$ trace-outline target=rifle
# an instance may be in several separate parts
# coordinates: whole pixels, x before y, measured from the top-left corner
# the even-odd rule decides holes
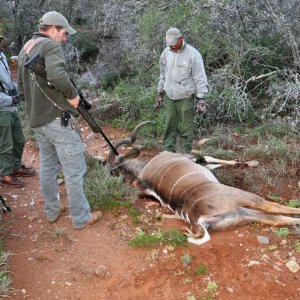
[[[116,155],[120,155],[119,154],[108,138],[102,130],[88,111],[91,107],[91,105],[84,97],[80,89],[77,88],[74,81],[70,79],[72,83],[77,90],[80,98],[77,108],[78,111],[83,118],[88,124],[94,133],[100,133],[110,147],[114,153]],[[47,81],[47,75],[45,69],[45,60],[38,54],[36,55],[35,55],[29,60],[24,64],[25,67],[35,74],[36,74],[42,78]],[[50,84],[52,83],[47,82]]]
[[[11,210],[11,209],[6,203],[2,196],[0,194],[0,200],[2,208],[2,210],[4,213],[12,211]]]

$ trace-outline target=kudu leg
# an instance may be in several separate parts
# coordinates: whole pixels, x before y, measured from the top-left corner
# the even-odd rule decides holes
[[[275,202],[268,201],[263,199],[258,196],[253,201],[245,202],[245,206],[264,211],[269,213],[282,214],[289,214],[300,215],[300,208],[294,208],[282,205]]]
[[[273,226],[294,225],[300,225],[300,218],[294,218],[285,216],[277,215],[268,215],[261,212],[250,209],[244,208],[238,208],[234,210],[219,216],[206,218],[204,222],[205,224],[210,226],[214,230],[224,230],[230,228],[255,222],[257,222]]]

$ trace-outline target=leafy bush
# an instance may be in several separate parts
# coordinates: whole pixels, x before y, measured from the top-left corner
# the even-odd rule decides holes
[[[88,200],[92,208],[96,208],[111,209],[117,206],[130,206],[130,202],[133,202],[136,198],[137,192],[129,187],[123,183],[123,179],[121,176],[117,177],[112,176],[100,165],[98,161],[94,159],[89,155],[87,158],[87,163],[89,167],[85,178],[84,185],[84,189]],[[129,199],[129,202],[121,201],[121,199]]]

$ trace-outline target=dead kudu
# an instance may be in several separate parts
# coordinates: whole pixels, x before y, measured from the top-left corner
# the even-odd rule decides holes
[[[106,162],[106,169],[110,171],[120,169],[124,172],[128,173],[135,178],[134,186],[146,194],[155,197],[164,206],[168,207],[177,216],[191,225],[187,232],[189,242],[200,245],[211,239],[207,229],[218,230],[223,230],[241,225],[257,222],[274,226],[291,225],[300,225],[300,218],[291,217],[282,215],[300,215],[300,209],[285,206],[265,200],[259,196],[239,189],[221,184],[209,169],[194,162],[225,164],[234,165],[242,163],[231,161],[224,161],[205,156],[198,158],[192,155],[166,152],[162,152],[148,161],[141,161],[133,158],[138,156],[140,152],[134,145],[136,138],[137,131],[148,122],[143,122],[134,129],[131,138],[121,140],[114,145],[117,150],[121,145],[128,145],[132,147],[125,155],[116,157],[111,151]]]

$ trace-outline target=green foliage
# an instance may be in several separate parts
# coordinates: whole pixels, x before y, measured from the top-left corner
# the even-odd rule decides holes
[[[295,240],[294,244],[294,248],[296,252],[300,254],[300,240]]]
[[[10,289],[11,283],[11,278],[10,278],[7,266],[8,261],[10,254],[9,252],[5,252],[3,248],[2,241],[0,241],[0,297],[3,297],[8,296],[11,292],[11,287]]]
[[[209,281],[206,289],[208,293],[213,293],[217,292],[218,288],[218,286],[216,282],[214,281]]]
[[[273,251],[277,250],[278,248],[278,246],[274,244],[272,246],[271,244],[268,248],[268,250]]]
[[[125,198],[132,199],[131,203],[136,197],[136,191],[130,188],[123,183],[123,179],[121,176],[117,177],[113,177],[107,172],[104,169],[99,163],[98,161],[89,156],[87,158],[88,171],[85,178],[84,187],[85,192],[88,200],[92,208],[112,209],[117,206],[121,206],[130,207],[130,202],[119,200]]]
[[[300,200],[298,199],[291,199],[288,204],[289,207],[296,208],[300,208]]]
[[[195,272],[196,275],[204,275],[208,273],[208,269],[207,268],[204,264],[200,264],[197,268]]]
[[[281,138],[285,137],[288,133],[289,132],[289,128],[285,125],[269,124],[264,124],[253,128],[248,128],[247,127],[246,132],[249,136],[249,137],[262,138],[262,139],[267,138],[270,136],[275,136],[273,137]]]
[[[154,232],[150,234],[145,232],[141,228],[137,228],[137,232],[135,237],[129,241],[129,245],[133,247],[144,247],[148,248],[153,247],[160,244],[164,244],[174,246],[185,246],[187,243],[187,237],[181,233],[174,229],[162,232]]]
[[[274,231],[277,236],[281,238],[287,237],[288,236],[290,232],[288,228],[282,227],[283,228],[279,228]]]
[[[291,155],[289,147],[284,141],[273,136],[270,136],[269,139],[265,139],[261,140],[259,144],[248,147],[245,152],[245,155],[250,158],[261,159],[268,159],[273,158],[271,159],[277,160],[282,159],[283,162],[288,162],[293,155]]]
[[[181,261],[184,267],[188,267],[192,262],[194,259],[194,257],[188,254],[185,254],[181,257]]]
[[[128,211],[130,216],[131,216],[133,224],[134,224],[136,225],[140,223],[139,216],[143,213],[137,209],[133,208],[129,208],[129,210]]]

